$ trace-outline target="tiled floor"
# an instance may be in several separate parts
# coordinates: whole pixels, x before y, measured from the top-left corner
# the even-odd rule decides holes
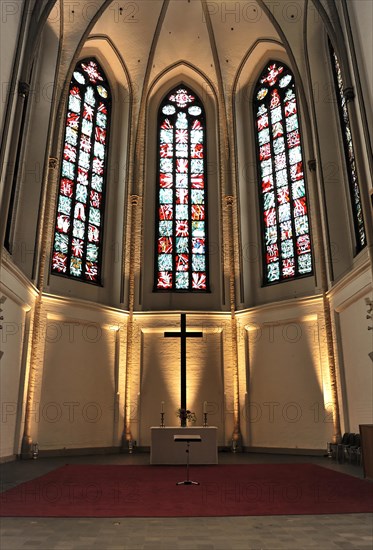
[[[1,518],[0,550],[36,548],[42,550],[98,549],[105,550],[125,549],[132,550],[148,549],[161,550],[240,550],[257,550],[302,549],[315,548],[319,550],[340,549],[373,549],[373,516],[368,514],[335,515],[197,518],[102,518],[67,519],[41,518]],[[44,459],[14,462],[1,465],[2,490],[41,475],[66,463],[149,464],[149,454],[139,454],[129,455],[94,456]],[[219,463],[248,463],[311,462],[362,478],[362,471],[359,466],[339,464],[327,458],[265,454],[243,454],[219,453]]]

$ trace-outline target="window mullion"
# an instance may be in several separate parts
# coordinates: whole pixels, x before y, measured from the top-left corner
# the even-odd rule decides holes
[[[282,271],[281,267],[282,263],[281,244],[280,222],[279,215],[279,208],[277,198],[277,180],[275,166],[274,138],[273,135],[273,127],[270,104],[270,93],[268,93],[267,97],[268,127],[270,132],[270,141],[271,157],[273,180],[273,187],[276,221],[277,242],[278,250],[279,276],[280,281],[282,278]],[[265,259],[265,263],[266,279],[267,277],[267,267],[268,265],[266,257]],[[262,196],[263,212],[264,210],[264,196],[261,189]],[[266,250],[266,256],[267,254],[267,246],[265,246]]]
[[[173,126],[172,135],[173,135],[172,142],[172,149],[173,155],[172,159],[173,164],[172,168],[173,170],[172,174],[173,178],[173,202],[172,204],[173,218],[172,225],[173,223],[172,234],[173,243],[172,262],[172,289],[176,290],[176,232],[176,188],[176,166],[177,162],[176,149],[176,126],[177,114],[174,115],[172,126]]]
[[[286,162],[287,184],[289,194],[290,216],[290,220],[292,235],[293,252],[294,264],[294,272],[295,276],[299,276],[298,258],[296,246],[296,236],[294,218],[294,213],[293,211],[294,207],[292,189],[291,180],[290,163],[288,143],[288,132],[286,123],[285,110],[285,101],[283,96],[283,92],[280,91],[282,118],[283,122],[284,134],[284,142]],[[297,101],[296,103],[298,108]]]
[[[188,151],[187,155],[188,165],[188,182],[187,186],[188,198],[188,283],[188,287],[191,292],[192,288],[192,227],[191,204],[191,129],[190,125],[191,121],[188,115],[188,126],[187,130],[188,134]]]

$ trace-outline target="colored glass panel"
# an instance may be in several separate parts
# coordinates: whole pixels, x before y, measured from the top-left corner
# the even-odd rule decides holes
[[[357,253],[366,246],[367,242],[364,220],[361,201],[358,177],[356,170],[356,165],[354,148],[351,129],[350,119],[344,92],[344,86],[342,73],[338,58],[330,42],[329,42],[332,64],[339,110],[341,128],[343,139],[345,153],[346,167],[348,175],[350,194],[350,200],[354,223],[356,245]]]
[[[174,291],[208,291],[207,223],[206,192],[206,168],[205,121],[203,105],[195,94],[185,87],[181,86],[168,93],[159,108],[158,162],[156,245],[155,289]],[[98,149],[94,154],[99,158]]]
[[[77,63],[70,85],[66,119],[60,182],[52,262],[52,273],[98,284],[100,282],[101,268],[102,230],[107,149],[107,135],[111,104],[109,88],[106,78],[101,68],[95,60],[90,59]]]
[[[260,176],[259,190],[262,212],[262,220],[264,229],[263,238],[264,280],[265,284],[274,283],[293,278],[312,274],[311,240],[309,230],[306,190],[303,171],[301,140],[299,128],[298,108],[293,75],[285,65],[273,61],[262,73],[254,93],[254,114],[256,121],[258,171]]]

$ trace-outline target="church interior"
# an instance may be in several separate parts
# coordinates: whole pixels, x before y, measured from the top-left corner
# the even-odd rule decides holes
[[[180,409],[194,412],[197,426],[215,426],[219,462],[316,460],[321,464],[328,445],[340,442],[344,433],[358,433],[361,425],[373,425],[372,279],[373,139],[372,3],[365,0],[124,0],[17,0],[1,2],[1,182],[0,186],[1,238],[0,320],[1,430],[0,458],[3,476],[23,480],[44,466],[84,459],[149,464],[152,426],[180,427]],[[224,518],[224,533],[213,534],[215,519],[189,520],[196,538],[167,545],[167,528],[180,526],[169,519],[152,523],[160,538],[152,544],[149,520],[122,520],[121,528],[149,530],[149,540],[111,548],[249,548],[237,534],[255,528],[251,518]],[[323,523],[315,517],[307,523],[324,534],[319,548],[369,548],[371,523],[366,514],[354,516],[339,515]],[[250,548],[297,548],[311,545],[305,518],[297,525],[286,525],[293,540],[258,539]],[[344,524],[362,540],[327,545],[327,528],[339,532]],[[271,520],[279,529],[281,517],[261,518],[262,537]],[[362,469],[335,464],[334,468],[362,477]],[[28,520],[15,524],[4,520],[7,529],[27,530]],[[20,548],[19,531],[16,539],[7,538],[7,548]],[[198,547],[201,526],[212,537]],[[53,519],[56,538],[67,524]],[[54,548],[78,548],[73,540]],[[303,532],[300,546],[296,528]]]

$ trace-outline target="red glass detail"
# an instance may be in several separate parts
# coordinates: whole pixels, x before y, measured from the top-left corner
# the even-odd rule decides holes
[[[67,267],[67,256],[64,254],[60,252],[54,252],[53,255],[52,261],[52,265],[53,269],[61,273],[66,273]]]
[[[188,142],[188,130],[184,129],[177,129],[175,133],[176,135],[176,143],[185,144],[189,143]]]
[[[191,158],[196,158],[201,159],[204,157],[203,152],[203,145],[201,144],[192,144],[191,149]]]
[[[103,175],[104,171],[104,161],[97,158],[94,158],[92,168],[93,172],[99,175]]]
[[[282,136],[283,134],[283,126],[281,122],[277,122],[272,126],[272,130],[273,138],[275,139]]]
[[[192,253],[194,254],[198,254],[205,253],[205,238],[193,238],[192,241]]]
[[[158,277],[157,288],[164,289],[171,289],[172,287],[172,273],[170,272],[158,272]]]
[[[263,193],[267,192],[273,188],[273,183],[272,176],[267,176],[262,179],[262,191]]]
[[[64,159],[69,161],[71,162],[75,162],[76,160],[76,148],[67,143],[65,143],[64,152]]]
[[[294,258],[288,258],[283,260],[282,265],[282,273],[283,277],[287,278],[288,277],[292,277],[295,275],[295,271]]]
[[[192,130],[202,129],[203,127],[200,121],[199,120],[195,120],[192,125]]]
[[[207,281],[206,274],[202,273],[192,273],[192,288],[198,290],[206,290],[207,287],[206,282]]]
[[[163,158],[168,158],[173,156],[173,149],[172,144],[168,144],[164,143],[166,144],[161,144],[160,149],[160,157]]]
[[[171,173],[163,174],[162,172],[160,175],[160,187],[163,188],[171,188],[173,185],[173,177]]]
[[[78,114],[69,112],[67,116],[67,125],[72,128],[74,129],[78,129],[79,125],[79,120],[80,116]]]
[[[103,81],[103,79],[98,70],[97,64],[92,61],[91,61],[87,64],[82,63],[82,67],[87,74],[89,78],[92,83],[97,83],[97,81]]]
[[[158,253],[160,253],[171,254],[173,249],[173,241],[172,237],[162,237],[158,238]]]
[[[176,224],[176,236],[185,236],[183,237],[189,236],[189,229],[188,222],[186,221],[177,221]]]
[[[294,200],[294,207],[293,211],[294,217],[302,216],[308,213],[307,212],[306,198],[304,197],[297,199]]]
[[[60,192],[61,194],[70,198],[72,197],[73,193],[73,189],[74,185],[73,182],[65,178],[63,178],[62,180],[61,178],[60,188]]]
[[[97,126],[96,125],[95,132],[95,138],[99,143],[104,144],[106,143],[106,130]]]
[[[176,192],[176,203],[179,204],[188,204],[188,189],[183,189],[177,189]]]
[[[279,204],[284,204],[288,202],[289,202],[289,191],[288,187],[281,187],[283,188],[279,188],[277,192],[277,199]]]
[[[310,239],[308,235],[305,235],[303,236],[298,237],[297,242],[297,251],[298,255],[300,255],[311,251]]]
[[[172,220],[173,218],[173,212],[172,205],[161,205],[159,208],[159,219],[162,220]]]
[[[205,218],[205,207],[202,205],[192,205],[191,216],[193,221],[194,220],[204,220]]]
[[[291,179],[293,181],[297,181],[301,179],[303,179],[303,167],[302,162],[299,162],[290,167]]]
[[[296,130],[288,134],[287,139],[287,143],[289,148],[291,148],[300,145],[300,135],[298,130]]]
[[[99,241],[99,230],[96,226],[89,224],[88,227],[88,241],[91,242],[98,243]]]
[[[83,251],[84,241],[74,238],[72,240],[72,252],[74,256],[81,258],[83,255]]]
[[[271,263],[278,260],[279,255],[277,242],[276,244],[269,245],[267,248],[267,252],[266,256],[267,260],[267,263]]]
[[[276,218],[276,212],[275,208],[270,208],[270,209],[264,212],[264,221],[266,226],[269,227],[276,224],[277,219]]]
[[[191,94],[187,94],[185,90],[178,90],[176,94],[170,96],[169,99],[172,102],[176,102],[177,104],[180,108],[184,108],[188,103],[192,103],[193,102],[195,98]]]
[[[271,94],[271,97],[270,108],[273,109],[279,105],[281,100],[277,89],[274,89]]]
[[[176,271],[184,271],[182,272],[188,271],[189,267],[189,255],[187,254],[178,254],[180,255],[176,255]]]
[[[195,189],[203,189],[204,187],[204,176],[202,175],[192,175],[191,178],[191,187]]]
[[[89,153],[91,152],[91,139],[85,135],[83,133],[81,136],[80,143],[80,147],[84,152]]]
[[[79,220],[84,221],[86,220],[85,207],[82,203],[76,203],[75,208],[75,218]]]
[[[86,264],[86,277],[88,280],[95,281],[97,280],[98,268],[97,264],[92,262],[87,261]]]
[[[257,123],[258,131],[268,127],[268,114],[265,114],[258,118]]]
[[[82,168],[78,167],[78,175],[77,179],[78,183],[79,183],[86,186],[88,185],[88,172]]]
[[[270,158],[271,156],[271,150],[270,143],[269,143],[260,147],[260,160],[266,160]]]
[[[92,206],[99,209],[101,205],[102,194],[98,192],[91,190],[90,195],[90,202],[91,206]]]
[[[170,119],[165,119],[163,123],[162,123],[160,127],[162,128],[160,129],[173,129],[173,124],[172,126],[169,120]]]
[[[273,64],[268,67],[268,75],[260,80],[261,84],[267,83],[271,86],[273,86],[276,82],[278,78],[278,75],[282,73],[284,69],[281,66],[277,68],[276,64]]]
[[[94,112],[94,108],[91,106],[84,103],[83,117],[87,120],[91,121],[93,120]]]
[[[66,215],[62,214],[58,214],[57,219],[56,227],[57,231],[64,233],[68,233],[70,226],[70,217]]]
[[[285,117],[287,117],[298,112],[297,111],[296,101],[294,100],[286,103],[285,104]]]
[[[81,99],[80,92],[79,88],[75,86],[73,87],[72,87],[70,91],[70,95],[76,96],[77,98]]]
[[[187,173],[188,171],[188,160],[186,159],[177,159],[176,162],[176,169],[178,173]]]

